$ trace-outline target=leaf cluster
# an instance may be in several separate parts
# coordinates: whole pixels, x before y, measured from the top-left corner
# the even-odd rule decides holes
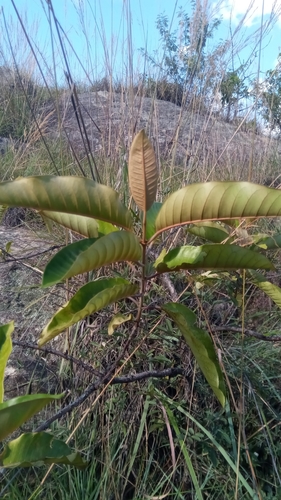
[[[266,293],[281,308],[281,290],[256,270],[274,270],[274,265],[265,253],[273,249],[279,249],[281,242],[280,234],[270,236],[266,234],[251,235],[241,224],[243,220],[264,217],[281,216],[281,191],[246,182],[211,182],[188,185],[169,196],[164,203],[157,202],[158,169],[154,152],[150,141],[143,130],[134,137],[129,156],[129,184],[132,196],[140,214],[136,228],[132,213],[120,200],[117,192],[90,179],[74,177],[38,176],[0,183],[0,204],[7,206],[23,206],[37,211],[45,217],[78,234],[84,238],[67,245],[52,258],[45,268],[42,285],[47,288],[87,272],[92,272],[92,279],[78,289],[65,305],[58,310],[43,329],[39,341],[40,347],[61,334],[69,327],[124,299],[131,299],[138,305],[135,315],[122,315],[115,305],[115,314],[109,318],[109,334],[124,323],[132,325],[132,331],[141,334],[143,330],[143,316],[148,297],[147,292],[149,285],[164,273],[187,272],[187,279],[192,279],[192,271],[213,270],[218,274],[226,270],[248,270],[248,280]],[[162,312],[177,326],[208,383],[221,405],[225,405],[227,394],[223,373],[213,341],[208,331],[198,327],[196,315],[190,308],[176,300],[160,304]],[[185,225],[190,233],[208,242],[200,245],[185,245],[168,249],[158,244],[161,235]],[[130,263],[133,270],[129,279],[118,277],[99,278],[93,271],[122,262]]]
[[[79,453],[73,453],[70,447],[62,441],[54,438],[52,435],[46,432],[36,432],[34,433],[26,433],[6,443],[0,455],[0,466],[5,468],[24,467],[28,467],[34,465],[51,464],[55,463],[73,465],[79,468],[84,468],[88,465],[82,458]],[[38,394],[22,396],[4,401],[4,374],[7,361],[12,350],[12,344],[11,335],[14,329],[13,322],[0,326],[0,442],[4,440],[34,415],[49,403],[62,398],[63,394],[56,395],[42,394]]]
[[[264,81],[257,90],[258,102],[264,118],[268,123],[272,129],[277,129],[280,133],[281,127],[281,59],[279,55],[279,57],[275,69],[266,72],[266,77]]]
[[[152,65],[159,73],[157,79],[150,76],[146,78],[144,85],[146,94],[164,100],[180,105],[184,102],[191,102],[207,83],[206,68],[208,58],[205,51],[208,40],[212,38],[220,23],[218,19],[209,22],[206,17],[203,7],[194,4],[192,10],[191,17],[181,9],[177,12],[178,27],[172,31],[168,18],[165,14],[161,14],[157,17],[156,26],[159,33],[163,52],[163,59],[159,62],[156,57],[149,54],[142,48],[141,51]]]

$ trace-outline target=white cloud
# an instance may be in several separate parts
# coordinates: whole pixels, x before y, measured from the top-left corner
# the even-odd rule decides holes
[[[230,19],[236,23],[238,23],[245,17],[243,24],[246,26],[251,26],[259,22],[263,12],[264,16],[269,15],[274,11],[280,18],[281,12],[281,0],[234,0],[230,1],[224,0],[219,4],[219,10],[224,20]]]

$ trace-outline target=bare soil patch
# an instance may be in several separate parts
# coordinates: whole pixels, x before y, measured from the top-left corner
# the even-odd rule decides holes
[[[20,227],[9,227],[2,225],[0,229],[0,248],[2,252],[0,259],[0,324],[5,324],[14,320],[15,329],[12,336],[13,340],[36,343],[43,328],[54,312],[66,300],[63,288],[58,286],[52,293],[45,289],[41,289],[42,271],[51,254],[52,240],[39,231],[32,230],[24,226]],[[47,364],[41,353],[19,346],[14,346],[7,366],[5,384],[6,397],[12,397],[28,392],[48,392],[50,388],[50,372],[52,361],[49,357]],[[9,253],[5,252],[6,246],[11,242]]]

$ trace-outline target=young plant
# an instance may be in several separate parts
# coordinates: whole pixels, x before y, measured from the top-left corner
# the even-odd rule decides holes
[[[87,464],[82,458],[80,454],[75,452],[65,443],[46,432],[23,433],[19,437],[6,443],[0,455],[0,467],[8,468],[17,467],[26,467],[41,464],[62,464],[73,465],[80,469],[86,468]],[[0,326],[0,442],[4,440],[24,423],[37,413],[44,407],[51,402],[62,398],[63,394],[58,395],[38,394],[22,396],[3,401],[4,395],[4,374],[7,361],[12,350],[12,346],[11,335],[14,329],[13,322]]]
[[[281,216],[281,193],[277,190],[246,182],[210,182],[188,185],[169,196],[163,204],[156,201],[158,174],[153,147],[143,130],[134,137],[129,156],[129,183],[132,196],[141,214],[135,228],[132,212],[121,203],[117,191],[86,178],[46,176],[31,177],[0,183],[0,203],[9,206],[21,206],[35,209],[44,216],[85,237],[66,246],[53,257],[45,268],[42,285],[48,287],[83,273],[89,272],[111,264],[124,261],[136,262],[136,283],[120,277],[111,277],[92,280],[80,288],[66,304],[55,313],[43,330],[39,339],[40,346],[61,334],[69,327],[109,305],[134,295],[138,302],[138,311],[134,320],[136,331],[140,328],[148,283],[163,273],[173,273],[180,270],[233,270],[246,269],[251,270],[251,280],[272,297],[280,294],[280,289],[270,287],[263,277],[254,271],[258,269],[271,270],[275,267],[262,252],[256,251],[268,245],[279,245],[280,235],[272,240],[259,235],[257,241],[250,239],[250,247],[246,248],[243,241],[235,236],[239,232],[232,227],[240,219]],[[223,376],[210,335],[196,326],[196,315],[185,305],[175,302],[162,304],[162,309],[176,324],[194,355],[201,370],[222,406],[226,403],[226,391]],[[212,242],[198,246],[186,245],[157,252],[157,245],[160,235],[187,224],[190,230]],[[112,319],[110,326],[122,322],[120,315]],[[152,274],[148,257],[155,255]],[[139,223],[140,219],[142,227],[139,236]]]

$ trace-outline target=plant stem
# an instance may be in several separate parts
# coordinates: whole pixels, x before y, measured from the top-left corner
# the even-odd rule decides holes
[[[143,307],[144,295],[146,288],[146,284],[147,278],[145,273],[146,253],[146,246],[147,246],[146,242],[141,242],[142,246],[142,268],[141,283],[140,296],[138,308],[138,311],[136,319],[137,326],[141,318],[142,308]]]

